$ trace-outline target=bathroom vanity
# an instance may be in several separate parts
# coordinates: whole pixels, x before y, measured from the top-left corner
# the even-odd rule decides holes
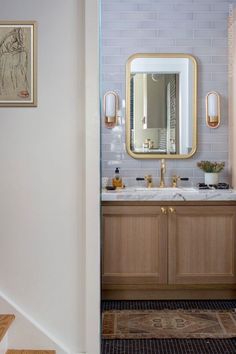
[[[108,299],[172,299],[180,298],[185,299],[216,298],[235,298],[236,292],[236,191],[199,191],[193,189],[173,189],[146,191],[133,188],[129,188],[125,191],[113,192],[106,192],[102,194],[103,235],[102,240],[102,282],[103,298]]]
[[[191,158],[197,149],[197,63],[195,58],[186,54],[162,54],[158,53],[144,54],[133,54],[126,63],[126,115],[125,119],[126,147],[127,152],[133,159],[159,159],[161,162],[158,185],[162,188],[153,188],[151,174],[145,177],[150,188],[141,188],[135,187],[113,192],[102,192],[102,287],[104,299],[183,299],[236,298],[236,190],[198,190],[194,188],[166,188],[165,176],[167,159],[177,160]],[[176,169],[177,164],[172,167],[172,187],[176,187],[182,171]],[[210,118],[215,118],[220,111],[218,103],[218,111]],[[153,169],[155,165],[148,164]]]

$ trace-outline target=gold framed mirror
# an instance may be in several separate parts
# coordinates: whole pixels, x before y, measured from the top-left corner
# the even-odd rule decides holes
[[[137,159],[157,159],[161,158],[174,159],[182,159],[191,157],[196,151],[197,147],[197,64],[196,60],[193,56],[186,54],[141,54],[133,54],[128,60],[126,66],[126,149],[130,156]]]

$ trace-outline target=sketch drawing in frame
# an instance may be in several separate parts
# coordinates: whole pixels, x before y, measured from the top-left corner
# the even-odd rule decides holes
[[[18,107],[22,106],[24,107],[37,106],[36,79],[36,22],[31,21],[8,22],[10,21],[0,21],[0,106],[9,107],[13,106]]]

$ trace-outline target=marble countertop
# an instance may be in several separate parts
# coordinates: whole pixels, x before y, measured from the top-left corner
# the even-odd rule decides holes
[[[236,201],[236,190],[232,189],[226,190],[199,190],[196,188],[150,188],[128,187],[124,189],[120,189],[113,191],[102,190],[102,196],[101,194],[102,201]]]

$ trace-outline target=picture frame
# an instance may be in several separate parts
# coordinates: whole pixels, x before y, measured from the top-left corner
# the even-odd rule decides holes
[[[0,107],[37,107],[37,64],[36,60],[37,50],[37,32],[37,25],[36,21],[0,21]]]

